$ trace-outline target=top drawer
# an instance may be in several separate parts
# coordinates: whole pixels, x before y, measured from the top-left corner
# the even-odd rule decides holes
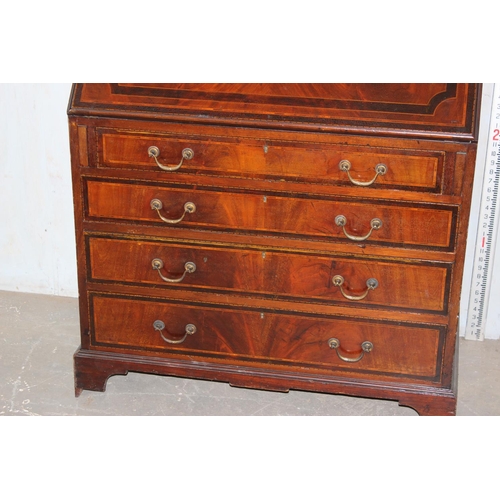
[[[155,120],[226,124],[241,126],[350,133],[423,138],[435,137],[470,141],[477,137],[476,110],[478,106],[480,85],[465,83],[351,83],[347,84],[335,83],[193,83],[189,84],[89,83],[74,85],[69,110],[69,115],[157,119]]]
[[[302,142],[297,140],[269,140],[238,135],[232,136],[222,136],[198,134],[159,133],[151,134],[145,132],[97,128],[97,166],[103,168],[115,168],[157,172],[169,180],[177,173],[283,181],[301,182],[315,184],[349,186],[374,189],[397,189],[438,193],[442,192],[443,174],[446,152],[438,150],[419,148],[415,141],[415,149],[395,149],[388,140],[385,146],[367,146],[341,143],[337,144],[317,141]]]

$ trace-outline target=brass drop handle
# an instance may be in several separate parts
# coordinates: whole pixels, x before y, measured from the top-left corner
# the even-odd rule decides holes
[[[369,186],[373,184],[379,175],[384,175],[387,171],[387,165],[380,163],[375,166],[375,170],[376,174],[372,180],[366,182],[358,181],[352,178],[349,171],[351,169],[351,165],[350,161],[346,160],[342,160],[339,164],[339,169],[347,173],[349,179],[354,185],[361,186]]]
[[[373,218],[370,223],[371,228],[368,233],[364,236],[358,236],[352,235],[347,232],[345,228],[347,221],[346,217],[342,215],[338,215],[335,219],[335,225],[342,227],[343,231],[347,238],[354,241],[363,241],[369,238],[374,230],[379,230],[382,226],[382,221],[377,218]]]
[[[148,156],[153,157],[156,163],[160,169],[167,171],[174,171],[179,170],[185,160],[189,160],[194,157],[194,153],[192,149],[186,148],[182,150],[182,155],[180,163],[178,165],[171,167],[163,165],[158,161],[158,156],[160,155],[160,151],[158,147],[154,146],[150,146],[148,149]]]
[[[169,224],[176,224],[181,222],[187,214],[191,214],[196,211],[196,207],[194,203],[190,202],[186,202],[184,205],[184,213],[180,218],[176,219],[169,219],[164,217],[160,212],[163,207],[163,203],[158,199],[153,199],[150,203],[151,209],[156,210],[160,219]]]
[[[329,347],[336,350],[338,356],[341,360],[345,362],[352,363],[360,361],[363,357],[365,353],[370,353],[373,349],[373,344],[368,341],[364,341],[361,345],[361,351],[360,355],[354,358],[350,358],[345,356],[341,354],[339,349],[340,347],[340,341],[336,338],[329,338],[328,343]]]
[[[163,276],[160,270],[163,268],[164,264],[162,260],[158,258],[156,258],[151,261],[152,268],[158,271],[158,273],[162,280],[169,283],[179,283],[184,279],[187,274],[196,272],[196,265],[192,262],[186,262],[184,266],[184,273],[180,278],[174,279]]]
[[[153,324],[153,328],[160,333],[163,340],[168,343],[174,344],[178,344],[182,343],[186,339],[188,335],[193,335],[197,330],[196,326],[192,324],[187,324],[185,327],[185,334],[182,339],[178,340],[173,340],[168,338],[164,336],[163,331],[165,328],[165,323],[160,320],[156,320]]]
[[[349,300],[358,301],[364,299],[368,295],[369,291],[373,290],[378,287],[379,283],[375,278],[369,278],[366,282],[367,287],[366,291],[362,294],[358,296],[348,295],[344,290],[342,286],[344,283],[344,278],[339,275],[335,275],[332,280],[334,285],[339,287],[343,296]]]

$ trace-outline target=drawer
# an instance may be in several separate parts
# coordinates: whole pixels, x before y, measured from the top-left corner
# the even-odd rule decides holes
[[[266,311],[234,310],[222,307],[211,307],[200,304],[179,304],[165,301],[91,294],[91,341],[95,347],[141,351],[144,355],[188,356],[190,360],[218,359],[222,362],[248,363],[331,371],[349,370],[351,376],[371,374],[384,374],[398,377],[407,376],[433,381],[439,377],[445,331],[443,326],[408,324],[403,325],[390,322],[356,320],[351,318],[280,314]]]
[[[386,147],[374,147],[344,144],[333,144],[319,141],[303,142],[292,140],[266,140],[249,137],[235,136],[157,134],[99,129],[97,133],[98,166],[104,168],[116,168],[157,171],[161,177],[170,179],[176,176],[176,172],[227,177],[253,178],[318,184],[344,185],[369,184],[359,189],[393,188],[414,191],[441,192],[445,153],[439,150],[413,149],[396,149],[388,142]],[[173,168],[180,166],[176,171],[163,171],[158,164],[164,167]],[[156,148],[155,156],[149,156],[150,147]],[[377,174],[379,164],[384,165],[381,172]],[[188,150],[192,152],[183,157],[183,152]]]
[[[451,273],[451,264],[411,264],[407,262],[341,258],[337,256],[298,254],[290,252],[220,247],[198,244],[188,245],[97,237],[89,237],[88,242],[90,262],[90,280],[124,283],[140,285],[192,287],[230,293],[257,294],[271,296],[275,299],[337,303],[345,305],[446,313]]]
[[[166,227],[179,226],[199,229],[274,235],[283,235],[288,237],[364,242],[371,244],[432,249],[452,251],[454,247],[457,206],[410,203],[398,203],[326,198],[309,196],[297,197],[286,195],[220,190],[208,188],[177,188],[152,185],[110,182],[86,179],[86,189],[88,198],[87,217],[92,218],[155,223]]]

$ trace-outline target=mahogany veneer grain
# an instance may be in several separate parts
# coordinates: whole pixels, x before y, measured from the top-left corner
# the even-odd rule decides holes
[[[75,390],[105,390],[108,377],[133,371],[220,381],[236,386],[283,391],[294,389],[396,400],[417,410],[422,415],[455,414],[458,312],[476,148],[480,84],[74,84],[68,111],[69,116],[80,300],[81,346],[75,354]],[[195,155],[174,172],[161,171],[147,151],[151,145],[160,148],[159,162],[171,166],[179,163],[183,148],[191,148]],[[181,279],[186,261],[194,262],[197,270],[176,283],[164,282],[152,265],[153,258],[162,258],[165,278]],[[355,185],[339,167],[340,160],[350,160],[352,180],[365,183],[374,177],[376,164],[383,163],[388,169],[368,186]],[[364,240],[352,241],[335,222],[338,215],[346,217],[345,231],[352,237],[365,237],[374,217],[383,223]],[[179,219],[188,200],[197,206],[177,224],[164,223],[159,216]],[[334,275],[343,275],[345,297],[334,283]],[[376,278],[379,286],[365,294],[367,278]],[[158,214],[151,206],[151,199],[161,199],[163,207]],[[185,324],[195,324],[196,333],[185,336]],[[367,340],[374,347],[365,353],[361,346]],[[155,320],[164,321],[164,330],[153,327]],[[336,350],[329,341],[334,337],[341,342]]]

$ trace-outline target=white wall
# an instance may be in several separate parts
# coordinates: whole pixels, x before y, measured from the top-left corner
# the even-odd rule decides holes
[[[0,84],[0,256],[0,290],[4,290],[72,296],[77,297],[76,263],[68,132],[66,112],[71,84]],[[480,188],[478,183],[474,190],[461,308],[461,334],[465,325],[468,302],[474,240],[477,229],[477,213],[479,209]],[[500,338],[500,280],[493,280],[486,324],[486,338]],[[486,147],[488,122],[480,128],[478,163],[479,178],[485,162],[482,153]],[[492,274],[500,276],[500,243],[496,248]],[[484,89],[483,105],[486,109],[491,100],[492,84],[485,84]]]
[[[6,290],[72,296],[77,297],[76,262],[68,131],[66,112],[71,84],[0,84],[0,289]]]

